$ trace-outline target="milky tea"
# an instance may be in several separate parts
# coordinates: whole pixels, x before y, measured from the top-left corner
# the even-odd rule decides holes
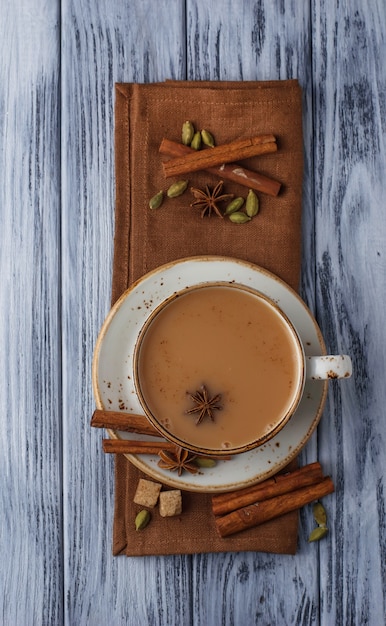
[[[287,319],[272,302],[262,295],[237,285],[232,286],[221,283],[189,289],[178,294],[156,312],[145,326],[137,344],[135,369],[136,387],[141,402],[150,420],[169,439],[191,450],[218,454],[243,451],[260,444],[278,431],[286,422],[295,409],[301,395],[304,382],[303,353],[298,337]],[[208,415],[197,425],[198,413],[186,414],[195,405],[189,394],[194,394],[204,384],[211,397],[221,393],[221,410],[213,410],[213,422]]]

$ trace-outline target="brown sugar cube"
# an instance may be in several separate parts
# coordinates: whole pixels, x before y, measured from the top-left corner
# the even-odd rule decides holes
[[[162,517],[169,517],[181,514],[182,510],[182,499],[180,490],[169,490],[160,493],[159,498],[159,512]]]
[[[134,503],[143,506],[150,508],[154,508],[157,503],[160,492],[162,485],[158,483],[144,479],[139,479],[136,491],[134,497]]]

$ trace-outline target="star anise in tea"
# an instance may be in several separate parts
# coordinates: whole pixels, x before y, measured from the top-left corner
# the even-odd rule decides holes
[[[158,453],[160,460],[157,466],[170,471],[177,471],[179,477],[183,471],[187,471],[192,474],[196,474],[199,470],[198,466],[194,462],[197,456],[190,453],[186,450],[178,446],[177,445],[175,451],[162,450]]]
[[[211,421],[214,421],[214,410],[220,410],[224,407],[220,404],[221,397],[220,393],[210,398],[209,392],[204,384],[201,388],[192,394],[188,392],[188,394],[194,403],[194,406],[185,412],[188,414],[193,414],[197,413],[198,415],[196,422],[198,426],[206,416],[210,418]]]
[[[223,181],[219,181],[215,187],[212,190],[206,185],[204,190],[195,188],[191,188],[191,192],[196,199],[191,205],[193,207],[198,207],[201,211],[201,217],[204,217],[207,213],[209,217],[213,210],[219,217],[223,217],[218,205],[222,202],[232,199],[234,194],[222,194],[223,185]]]

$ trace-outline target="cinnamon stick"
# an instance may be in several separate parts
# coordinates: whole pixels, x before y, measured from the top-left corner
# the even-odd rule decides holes
[[[318,483],[284,494],[242,508],[232,512],[224,516],[215,518],[216,527],[221,537],[226,537],[246,529],[251,528],[300,508],[333,492],[335,488],[330,477],[325,477]]]
[[[273,196],[277,196],[281,187],[281,183],[275,180],[253,171],[247,169],[236,163],[223,164],[213,167],[206,167],[205,170],[224,179],[232,181],[265,194]],[[194,150],[182,144],[164,138],[161,142],[159,149],[160,154],[177,157],[195,152]]]
[[[164,173],[166,177],[177,176],[204,169],[208,167],[213,167],[254,156],[264,154],[272,153],[277,151],[276,138],[272,135],[262,135],[244,139],[239,139],[227,144],[220,145],[209,149],[197,151],[173,159],[163,164]]]
[[[90,424],[93,427],[117,430],[128,432],[134,432],[141,434],[161,437],[162,435],[153,427],[145,416],[135,414],[131,414],[117,411],[108,411],[98,409],[94,411]]]
[[[219,494],[212,496],[212,510],[215,515],[223,515],[254,503],[263,501],[276,496],[294,491],[300,488],[315,484],[323,478],[323,473],[321,465],[318,461],[307,465],[288,473],[283,474],[279,474],[256,485],[231,492]]]
[[[164,441],[150,441],[118,439],[103,439],[103,450],[105,453],[128,454],[153,454],[157,455],[161,450],[172,451],[173,453],[176,449],[176,445],[170,442]]]
[[[116,439],[102,439],[104,453],[127,454],[158,454],[160,450],[175,452],[178,447],[176,444],[165,440],[161,441],[148,441],[138,440]],[[198,455],[193,455],[198,457],[214,459],[224,461],[228,461],[232,459],[231,455],[220,456],[220,458],[214,455],[206,454],[204,456]]]

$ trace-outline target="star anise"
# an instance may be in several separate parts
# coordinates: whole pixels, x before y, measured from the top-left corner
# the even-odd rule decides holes
[[[219,393],[211,398],[207,389],[205,385],[202,385],[200,389],[193,394],[188,392],[190,397],[196,405],[194,407],[186,411],[187,414],[191,414],[198,413],[198,416],[196,422],[197,425],[201,423],[205,416],[208,416],[213,422],[214,420],[213,412],[216,410],[220,410],[224,407],[220,404],[221,396]]]
[[[223,216],[218,206],[218,204],[232,198],[234,194],[222,194],[223,181],[219,181],[215,187],[211,191],[207,185],[205,186],[205,190],[195,188],[191,188],[191,192],[196,199],[191,205],[193,207],[195,206],[201,209],[201,217],[205,217],[206,213],[210,216],[213,210],[221,219]]]
[[[178,475],[180,476],[184,470],[185,470],[192,474],[196,474],[200,469],[194,463],[196,456],[190,453],[186,450],[178,446],[176,446],[175,452],[161,450],[158,454],[160,458],[158,465],[160,467],[172,471],[177,471]]]

